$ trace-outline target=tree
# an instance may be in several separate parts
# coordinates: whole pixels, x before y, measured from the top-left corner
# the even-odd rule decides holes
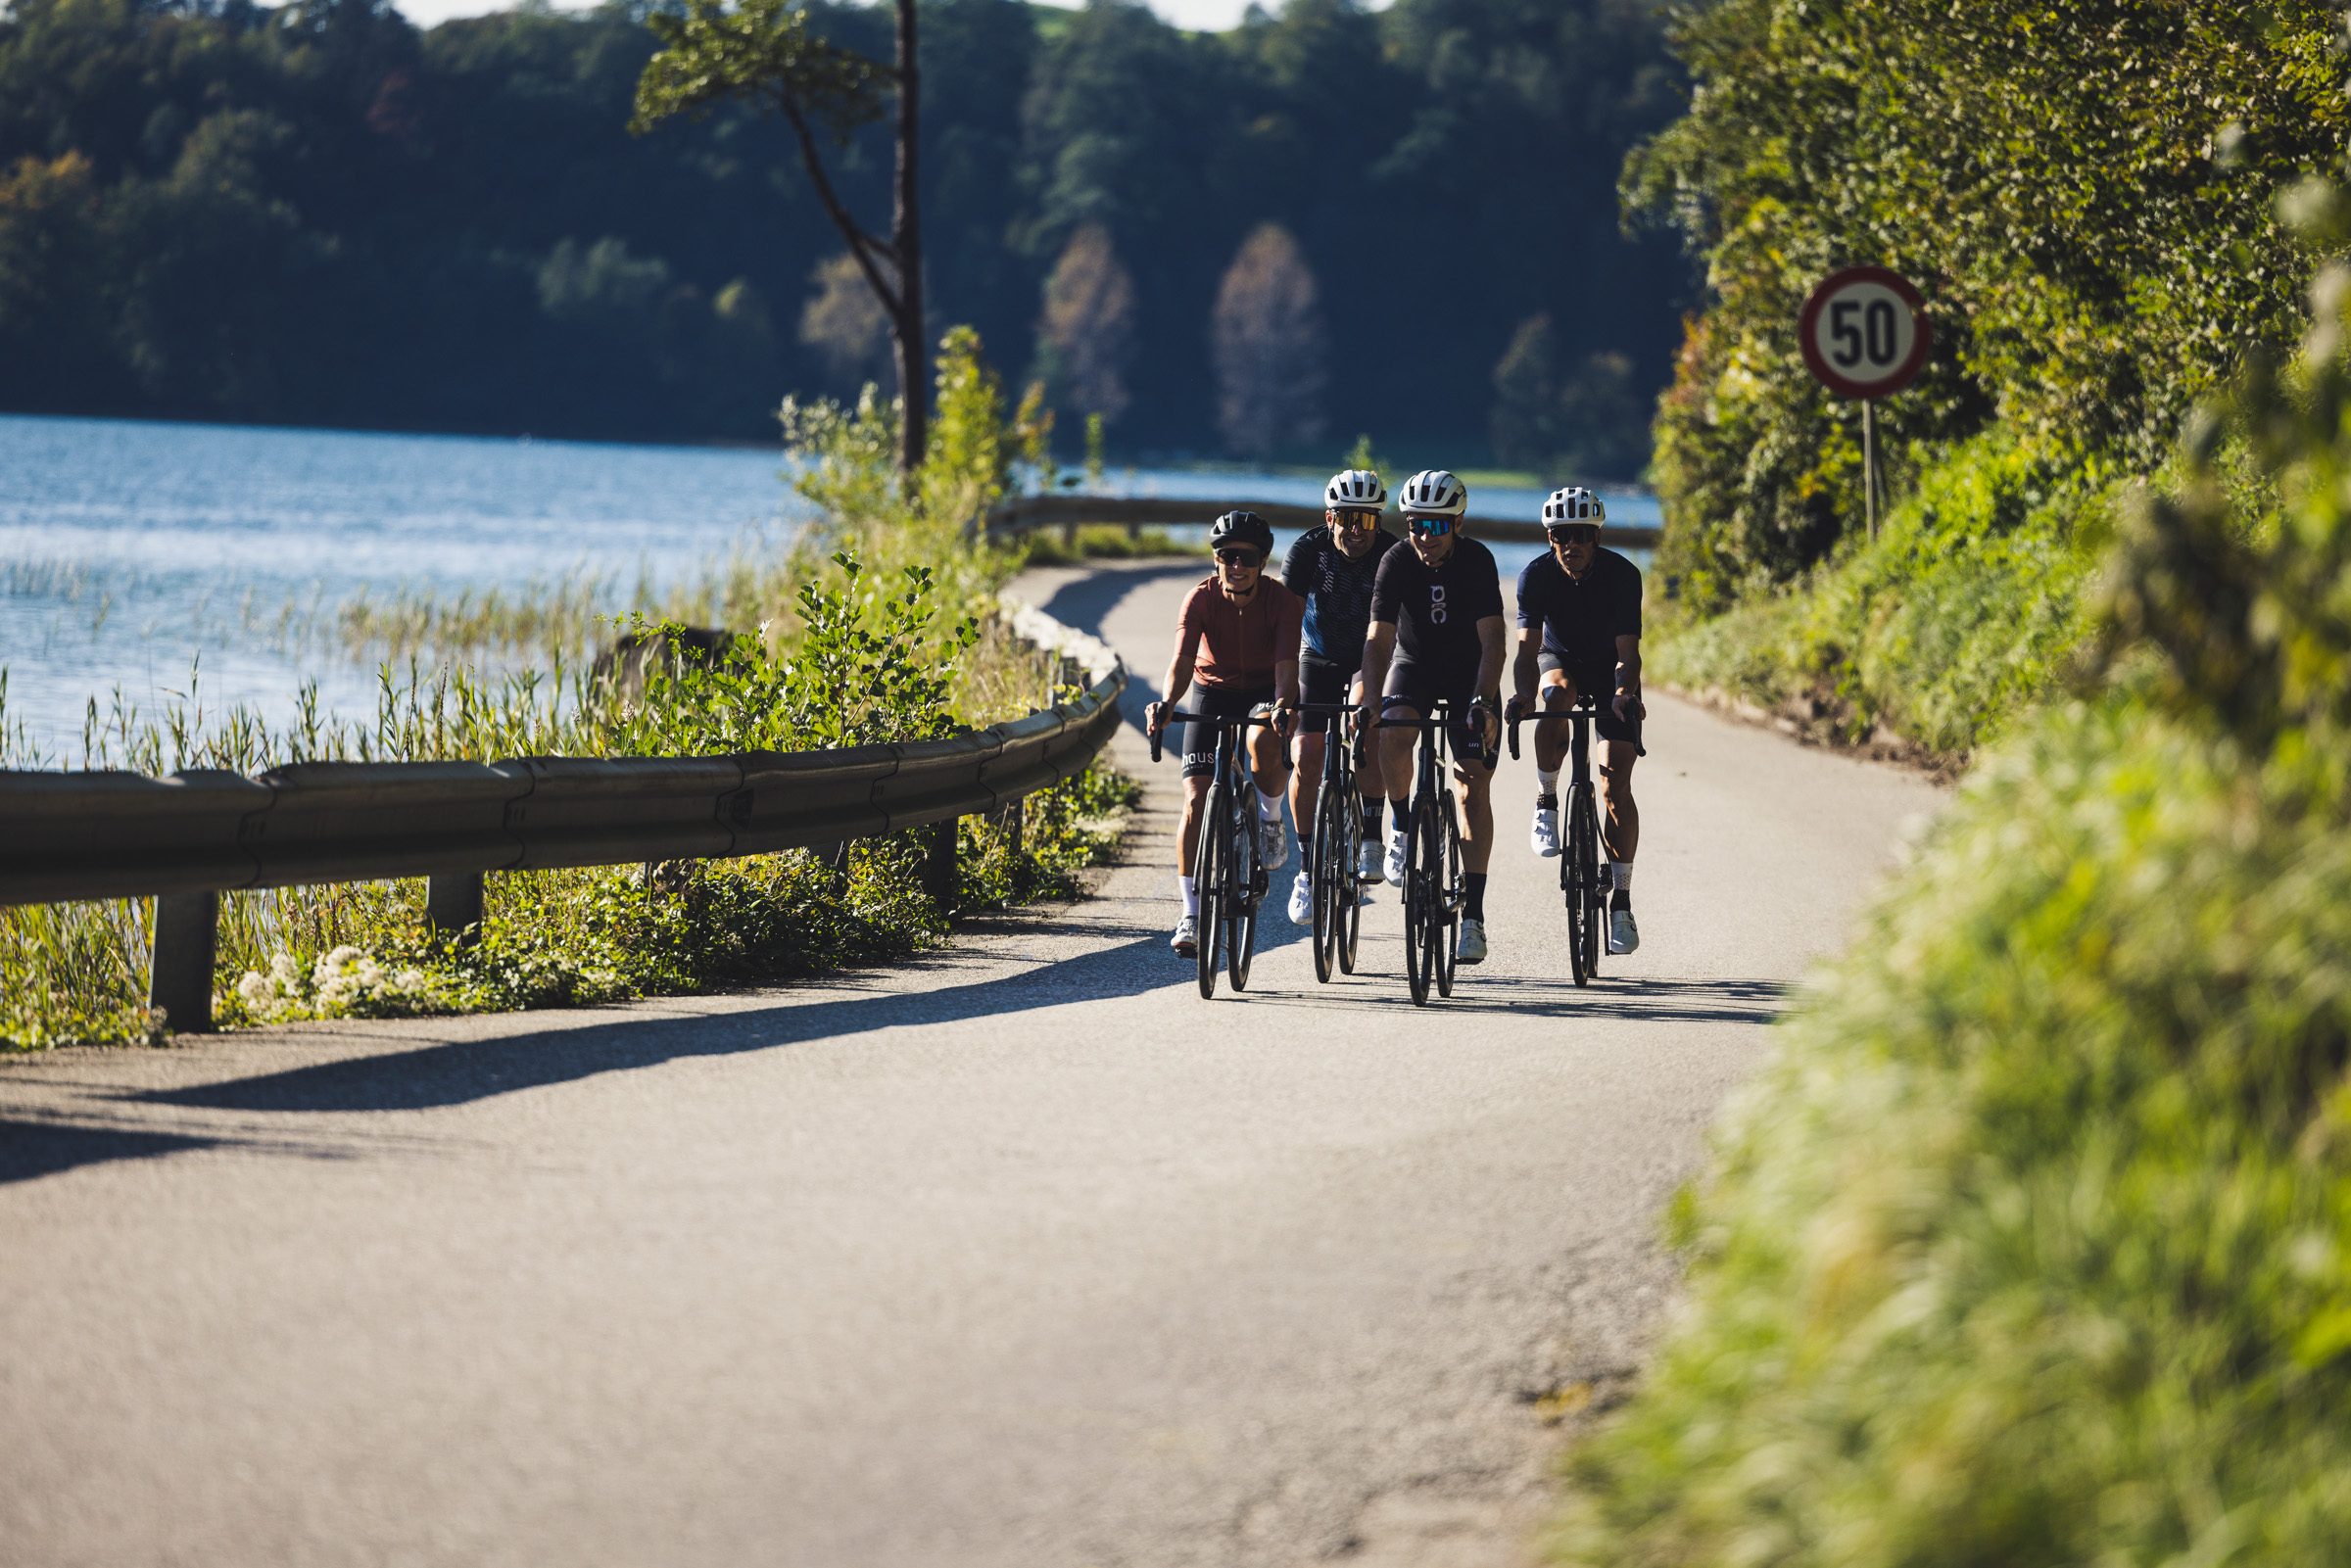
[[[1050,362],[1051,377],[1070,401],[1108,423],[1116,423],[1131,402],[1124,374],[1135,341],[1135,303],[1132,279],[1117,254],[1108,231],[1098,223],[1088,223],[1074,233],[1045,284],[1043,308],[1036,331]]]
[[[811,184],[889,322],[896,350],[902,414],[898,462],[901,475],[912,475],[921,464],[928,443],[928,379],[917,175],[920,91],[915,0],[895,0],[895,63],[888,69],[813,32],[804,0],[742,0],[730,10],[726,0],[687,0],[684,12],[652,12],[645,20],[663,45],[647,64],[638,85],[631,130],[641,133],[679,114],[702,114],[722,102],[744,101],[776,112],[791,125]],[[893,76],[896,85],[895,163],[890,239],[884,241],[854,220],[828,172],[817,135],[821,128],[837,147],[860,126],[882,118],[883,81]]]
[[[1316,440],[1323,426],[1326,340],[1316,281],[1291,234],[1277,223],[1262,223],[1242,244],[1221,284],[1212,318],[1212,347],[1219,386],[1218,422],[1229,450],[1246,456],[1265,457],[1283,445]]]
[[[810,278],[815,290],[802,309],[798,326],[798,341],[818,354],[837,382],[850,395],[871,379],[886,357],[889,321],[865,281],[853,256],[838,254],[818,265]]]

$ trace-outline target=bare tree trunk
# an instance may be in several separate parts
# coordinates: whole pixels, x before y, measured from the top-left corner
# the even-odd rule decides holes
[[[893,324],[903,411],[899,463],[900,473],[911,477],[922,461],[928,446],[929,391],[917,170],[920,94],[915,0],[896,0],[896,66],[898,88],[895,193],[891,244],[896,258],[898,285]]]

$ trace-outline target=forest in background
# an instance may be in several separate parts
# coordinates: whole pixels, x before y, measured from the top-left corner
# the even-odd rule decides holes
[[[786,126],[744,110],[629,136],[630,96],[653,43],[636,0],[578,15],[523,9],[418,30],[378,0],[15,0],[0,9],[0,409],[654,440],[768,439],[781,398],[887,384],[888,336],[799,168]],[[1005,0],[933,0],[922,8],[925,219],[934,326],[971,322],[1007,374],[1039,376],[1068,417],[1102,412],[1116,451],[1320,458],[1358,434],[1627,479],[1647,462],[1649,419],[1693,282],[1671,237],[1623,233],[1615,181],[1626,151],[1680,112],[1683,91],[1654,0],[1403,0],[1374,16],[1348,0],[1295,0],[1225,34],[1186,33],[1121,0],[1071,13]],[[889,143],[878,126],[840,152],[840,182],[869,218],[886,213]],[[888,8],[815,5],[824,32],[887,60]]]

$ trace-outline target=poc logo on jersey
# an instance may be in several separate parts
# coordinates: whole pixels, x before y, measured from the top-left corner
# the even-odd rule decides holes
[[[1448,612],[1445,587],[1441,584],[1430,586],[1431,605],[1430,615],[1432,624],[1443,625],[1448,621]]]

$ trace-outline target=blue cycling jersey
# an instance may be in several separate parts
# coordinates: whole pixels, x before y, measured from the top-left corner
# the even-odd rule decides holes
[[[1326,523],[1305,532],[1286,554],[1282,575],[1283,584],[1306,601],[1303,636],[1306,653],[1351,673],[1360,667],[1370,615],[1372,589],[1381,558],[1400,542],[1391,533],[1375,532],[1370,548],[1362,556],[1351,558],[1338,547]]]

